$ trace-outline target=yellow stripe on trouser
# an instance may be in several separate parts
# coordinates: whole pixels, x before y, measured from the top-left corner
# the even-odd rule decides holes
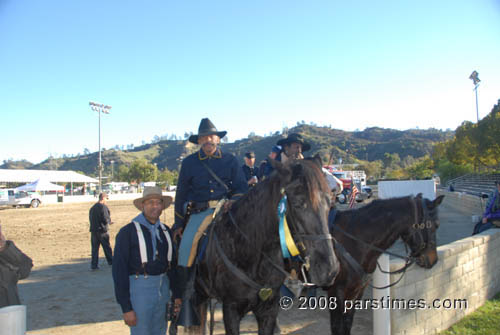
[[[195,258],[196,258],[198,245],[199,240],[205,231],[208,226],[212,221],[212,213],[209,213],[203,220],[194,236],[192,245],[191,250],[188,261],[188,267],[191,267],[194,262]]]
[[[295,243],[291,234],[285,216],[284,221],[284,225],[285,237],[286,245],[289,251],[292,256],[296,256],[299,255],[299,251]]]

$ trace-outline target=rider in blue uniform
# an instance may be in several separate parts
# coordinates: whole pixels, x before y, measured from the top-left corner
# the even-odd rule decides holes
[[[183,233],[186,227],[185,218],[185,203],[191,202],[191,214],[190,225],[195,214],[200,214],[213,209],[213,201],[217,201],[226,197],[230,199],[229,203],[226,207],[243,195],[248,189],[244,175],[234,155],[224,152],[218,147],[221,138],[225,136],[227,132],[223,130],[219,132],[213,124],[208,118],[203,118],[198,129],[198,135],[191,135],[189,141],[201,146],[200,150],[190,155],[183,160],[180,172],[176,191],[175,202],[175,223],[173,227],[175,236]],[[209,170],[205,167],[204,162],[229,188],[229,192],[210,174]],[[186,266],[180,262],[179,265]]]
[[[201,120],[197,135],[191,135],[188,141],[200,145],[200,150],[186,157],[183,161],[180,170],[175,199],[175,223],[173,227],[174,239],[182,235],[179,251],[178,264],[178,273],[187,283],[183,290],[183,304],[188,300],[192,290],[193,276],[190,268],[193,263],[193,254],[196,248],[193,244],[194,237],[198,233],[203,222],[210,220],[219,201],[223,199],[228,199],[224,204],[224,210],[228,210],[234,202],[249,190],[242,170],[236,158],[232,154],[224,152],[218,147],[221,139],[226,135],[227,131],[219,131],[207,117]],[[185,312],[181,311],[179,324],[186,326],[194,325],[183,316]],[[186,223],[186,208],[189,208],[189,219]],[[189,309],[183,305],[183,311]],[[212,175],[218,176],[219,181]]]
[[[244,158],[245,164],[243,164],[242,169],[246,180],[248,185],[251,187],[255,186],[260,179],[259,170],[260,169],[255,166],[255,153],[253,151],[245,153]]]

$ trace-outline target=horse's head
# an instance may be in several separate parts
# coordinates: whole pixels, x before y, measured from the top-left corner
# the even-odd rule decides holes
[[[321,170],[321,162],[320,157],[314,159],[302,160],[293,160],[285,164],[275,163],[275,167],[281,180],[281,192],[287,196],[288,209],[286,214],[292,236],[299,250],[302,259],[313,283],[320,286],[328,286],[332,284],[339,269],[339,264],[332,247],[332,237],[328,230],[328,213],[330,208],[331,196],[324,176]]]
[[[410,248],[412,253],[411,256],[415,258],[418,265],[424,268],[430,268],[434,266],[438,260],[436,238],[436,232],[439,226],[438,212],[437,208],[441,203],[445,195],[438,196],[433,202],[423,197],[420,193],[413,199],[415,207],[415,220],[402,236],[403,239]]]

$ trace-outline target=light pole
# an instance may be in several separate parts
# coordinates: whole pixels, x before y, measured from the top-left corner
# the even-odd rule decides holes
[[[476,100],[476,106],[477,120],[477,124],[479,121],[478,102],[478,91],[477,91],[480,81],[480,80],[478,77],[478,72],[474,70],[470,76],[469,79],[471,79],[473,82],[475,86],[474,88]]]
[[[114,181],[114,160],[112,160],[110,161],[111,165],[111,181]]]
[[[98,165],[99,173],[99,193],[103,192],[102,191],[102,167],[101,146],[101,113],[110,114],[109,111],[112,107],[111,106],[98,103],[92,101],[88,103],[92,110],[98,112],[99,118],[99,129],[98,133],[99,141],[99,167]]]

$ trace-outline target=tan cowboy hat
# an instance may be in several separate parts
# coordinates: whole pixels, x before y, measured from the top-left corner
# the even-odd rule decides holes
[[[133,203],[137,209],[141,210],[142,212],[143,208],[143,204],[146,200],[153,199],[161,199],[164,205],[164,209],[168,208],[174,199],[170,196],[164,196],[160,187],[145,187],[143,192],[143,196],[140,198],[134,200]]]

